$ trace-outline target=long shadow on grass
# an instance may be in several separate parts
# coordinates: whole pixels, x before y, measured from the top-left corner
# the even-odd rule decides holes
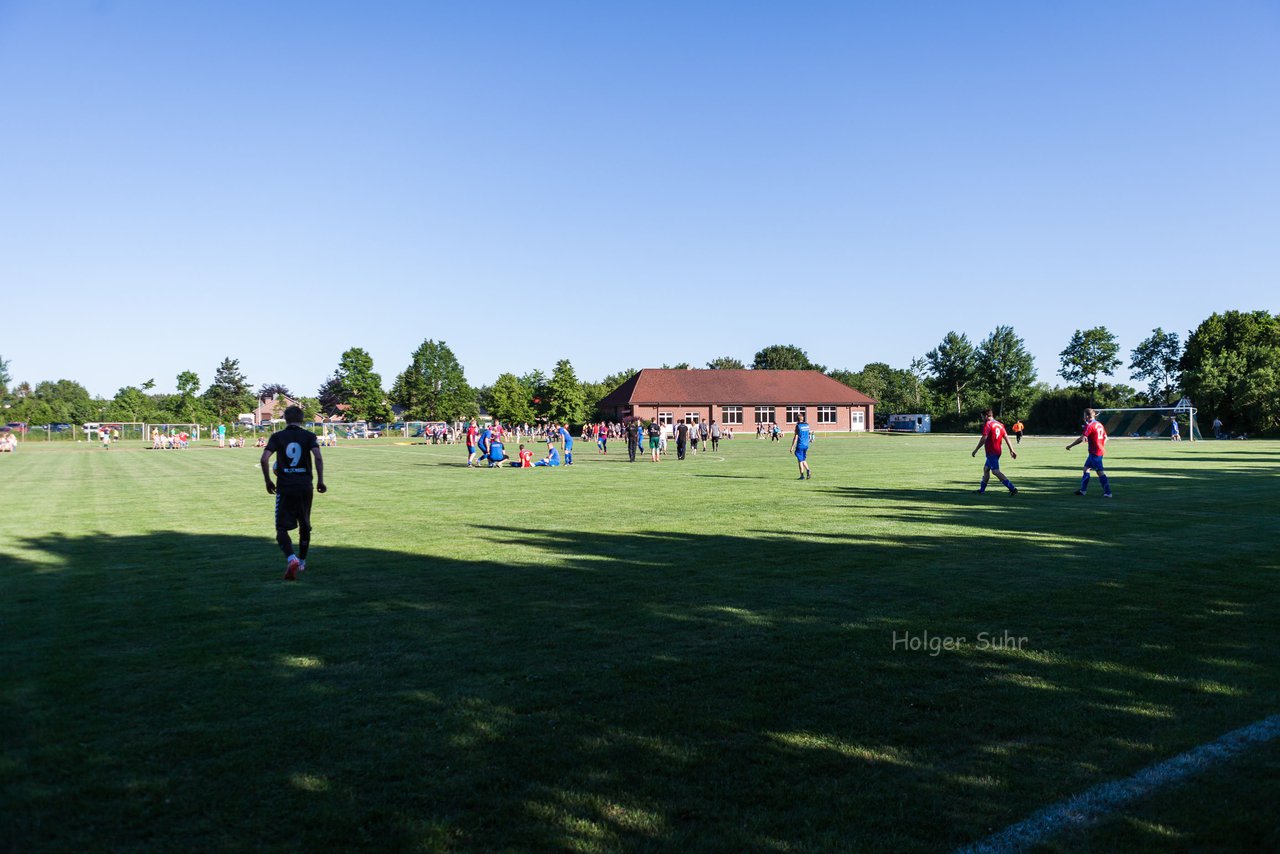
[[[319,545],[301,583],[283,584],[262,538],[161,533],[140,537],[31,538],[20,544],[29,556],[3,568],[5,791],[11,848],[157,848],[698,849],[936,850],[978,837],[1068,793],[1122,774],[1262,716],[1277,697],[1274,576],[1224,571],[1221,560],[1170,564],[1134,524],[1085,541],[1065,537],[1053,509],[946,499],[929,507],[909,491],[875,499],[837,490],[862,504],[847,533],[816,537],[773,532],[633,533],[483,528],[504,561],[465,561],[375,549]],[[1027,637],[1019,649],[980,647],[979,632],[1000,636]],[[924,633],[966,641],[933,654]],[[908,521],[890,538],[882,524]],[[1004,540],[986,539],[995,518]]]

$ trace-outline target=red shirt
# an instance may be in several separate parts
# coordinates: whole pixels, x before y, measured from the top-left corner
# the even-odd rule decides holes
[[[1003,443],[1007,433],[1005,426],[1000,422],[994,419],[990,419],[983,425],[982,436],[985,440],[986,454],[1001,456]]]
[[[1090,455],[1100,457],[1104,456],[1105,452],[1105,444],[1107,440],[1107,435],[1105,429],[1100,422],[1095,420],[1087,423],[1083,435],[1088,443],[1088,451]]]
[[[478,429],[474,424],[468,427],[466,434],[466,444],[473,447],[476,443],[478,433]]]
[[[520,468],[527,468],[532,467],[532,459],[533,455],[531,450],[526,449],[519,452]]]

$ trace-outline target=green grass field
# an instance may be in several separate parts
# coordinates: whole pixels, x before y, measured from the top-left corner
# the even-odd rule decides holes
[[[460,449],[375,441],[325,449],[328,495],[317,496],[312,557],[299,583],[285,583],[254,449],[168,451],[30,444],[0,460],[5,506],[0,521],[0,787],[0,846],[10,851],[192,849],[939,851],[974,841],[1080,790],[1133,772],[1280,711],[1280,443],[1111,441],[1108,461],[1117,499],[1073,496],[1085,450],[1056,439],[1027,439],[1006,469],[1023,492],[972,495],[982,468],[969,437],[823,436],[810,452],[815,479],[800,483],[786,447],[744,436],[694,460],[628,464],[620,442],[606,459],[580,440],[573,469],[520,471],[465,470]],[[1047,845],[1047,850],[1279,849],[1280,746],[1274,744]],[[894,635],[966,638],[939,654],[893,648]],[[1025,637],[1022,648],[981,648],[979,635]]]

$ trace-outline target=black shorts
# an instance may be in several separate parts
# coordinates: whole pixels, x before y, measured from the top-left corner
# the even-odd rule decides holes
[[[298,527],[307,532],[311,529],[310,518],[314,492],[308,491],[304,493],[285,494],[277,492],[276,496],[275,525],[277,531],[287,531]]]

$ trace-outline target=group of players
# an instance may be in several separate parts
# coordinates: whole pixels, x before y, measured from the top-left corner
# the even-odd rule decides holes
[[[995,419],[991,408],[983,412],[984,422],[979,442],[970,456],[976,456],[977,452],[985,448],[985,460],[982,479],[977,494],[985,494],[991,475],[995,476],[1008,490],[1011,495],[1016,495],[1019,491],[1001,470],[1000,462],[1004,447],[1008,448],[1011,458],[1017,459],[1017,454],[1009,440],[1009,434],[1003,423]],[[1083,442],[1088,442],[1088,453],[1083,467],[1081,484],[1075,495],[1086,496],[1092,472],[1096,473],[1102,486],[1104,498],[1110,499],[1114,496],[1104,467],[1105,446],[1108,438],[1105,428],[1096,418],[1097,412],[1091,408],[1084,411],[1085,424],[1083,433],[1065,448],[1069,451]],[[1017,435],[1020,443],[1021,435],[1020,428]],[[1021,421],[1016,426],[1021,428]]]
[[[285,410],[286,427],[267,439],[260,461],[267,493],[275,496],[275,525],[277,542],[286,557],[285,580],[294,580],[305,568],[310,541],[313,492],[326,493],[320,444],[315,434],[302,427],[303,416],[301,408],[292,405]],[[1019,491],[1001,470],[1000,461],[1006,447],[1014,460],[1018,457],[1005,426],[987,408],[980,438],[971,456],[985,448],[985,460],[979,494],[984,494],[992,474],[1014,495]],[[1078,495],[1086,495],[1093,471],[1101,481],[1104,499],[1113,497],[1103,463],[1107,434],[1092,408],[1086,410],[1084,433],[1065,448],[1069,451],[1083,442],[1089,443]],[[473,420],[466,431],[469,468],[485,463],[491,467],[499,467],[510,460],[503,447],[501,426],[480,428]],[[531,452],[521,443],[515,468],[572,465],[573,438],[566,425],[558,424],[548,430],[548,456],[534,463]],[[815,434],[804,419],[795,425],[790,449],[797,459],[800,480],[812,479],[807,457]],[[661,426],[654,420],[645,429],[654,462],[659,461]],[[626,435],[632,463],[642,436],[639,421],[627,424]],[[300,533],[296,551],[289,533],[296,527]],[[557,439],[563,447],[563,463],[555,443]]]

